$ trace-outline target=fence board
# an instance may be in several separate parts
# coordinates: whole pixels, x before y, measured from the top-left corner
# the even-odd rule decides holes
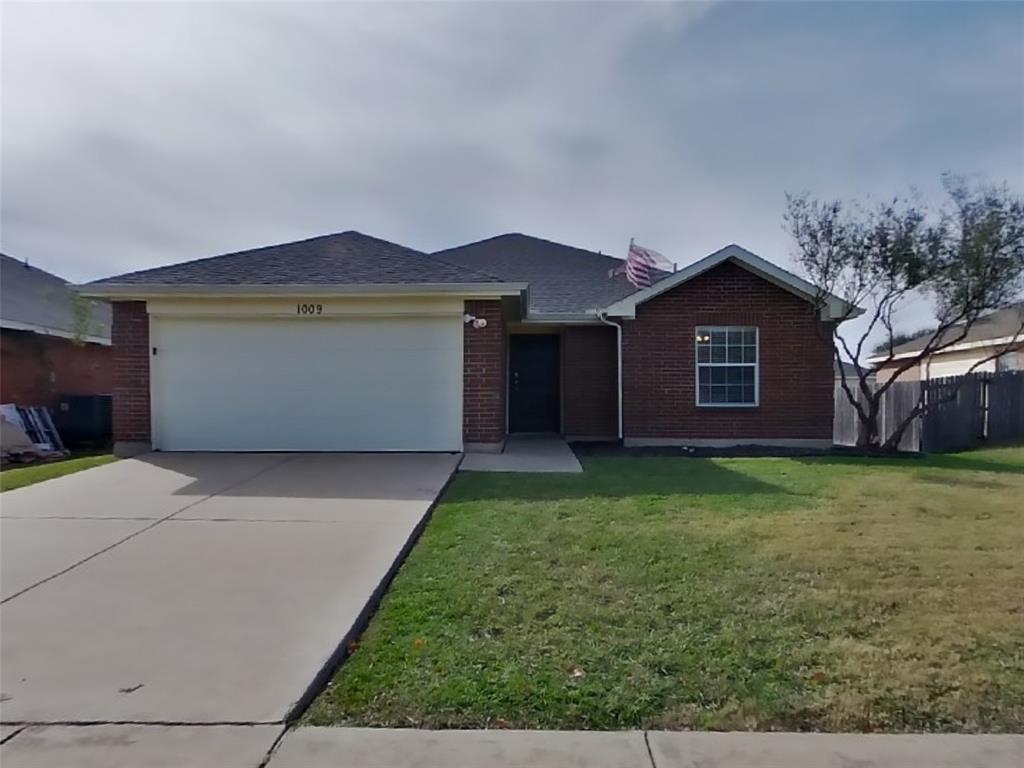
[[[956,377],[937,378],[922,382],[898,382],[888,389],[880,400],[879,431],[883,443],[893,434],[900,423],[913,411],[924,388],[925,411],[911,422],[900,441],[897,449],[904,451],[949,452],[969,449],[988,442],[1004,442],[1024,439],[1024,370],[996,373],[979,373]],[[856,412],[837,380],[835,392],[834,442],[839,445],[856,445],[860,427]]]
[[[836,445],[856,446],[859,427],[859,420],[855,409],[842,387],[841,381],[837,379],[835,383],[834,400],[835,405],[834,410],[833,440]],[[855,383],[848,381],[847,383],[851,390],[856,391]]]
[[[992,442],[1006,442],[1024,437],[1024,371],[1008,371],[991,377],[989,381],[987,405],[988,409],[988,439]]]

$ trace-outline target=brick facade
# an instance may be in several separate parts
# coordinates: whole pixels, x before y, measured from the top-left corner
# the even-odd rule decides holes
[[[616,329],[606,326],[566,326],[562,335],[563,399],[563,431],[566,436],[577,438],[594,438],[615,439],[618,433],[617,352]]]
[[[817,319],[810,304],[733,263],[729,261],[637,307],[637,319],[623,322],[623,368],[624,432],[625,438],[698,439],[728,439],[737,438],[830,440],[832,431],[833,401],[832,346],[828,327]],[[695,328],[701,325],[750,325],[759,327],[760,398],[757,407],[697,407],[695,391]]]
[[[113,347],[113,433],[115,442],[134,443],[148,443],[150,439],[150,363],[149,322],[145,301],[113,302],[112,343]]]
[[[731,262],[727,262],[637,307],[637,319],[623,321],[623,426],[625,439],[799,439],[830,440],[832,427],[833,389],[831,341],[827,326],[816,318],[809,304]],[[616,330],[602,326],[565,326],[562,331],[563,432],[572,437],[613,438],[617,433]],[[506,437],[507,333],[500,300],[465,301],[465,312],[488,321],[485,329],[464,325],[463,436],[465,444],[500,444]],[[695,400],[695,328],[701,325],[751,325],[759,327],[759,405],[755,407],[697,407]],[[150,357],[149,320],[144,301],[113,303],[112,356],[113,427],[115,443],[150,443]]]
[[[463,438],[465,443],[498,444],[505,439],[506,403],[506,335],[500,300],[477,300],[465,302],[465,313],[488,320],[486,328],[476,328],[470,323],[464,324],[463,417]]]
[[[25,406],[40,406],[55,407],[61,395],[112,394],[112,347],[94,343],[80,343],[67,339],[26,331],[3,329],[0,333],[0,401]]]

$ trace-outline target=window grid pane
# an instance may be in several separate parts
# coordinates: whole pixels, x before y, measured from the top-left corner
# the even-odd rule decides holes
[[[757,329],[752,327],[701,327],[696,329],[696,349],[698,376],[698,404],[727,405],[756,405]]]

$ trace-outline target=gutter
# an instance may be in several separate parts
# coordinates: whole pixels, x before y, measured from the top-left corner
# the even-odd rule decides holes
[[[254,298],[304,296],[316,297],[339,296],[389,296],[452,295],[475,297],[496,297],[522,294],[527,288],[527,283],[419,283],[397,284],[254,284],[223,285],[207,284],[172,284],[89,283],[73,287],[82,295],[91,298],[122,299],[141,299],[165,297],[250,297]]]
[[[616,329],[617,345],[617,404],[618,402],[617,414],[618,440],[623,441],[623,375],[622,352],[622,328],[620,323],[614,322],[607,319],[607,312],[603,310],[594,310],[594,314],[600,322]]]
[[[938,351],[933,351],[929,356],[939,357],[945,354],[997,346],[1011,345],[1019,341],[1024,343],[1024,333],[1014,336],[997,337],[968,342],[961,342],[944,348]],[[878,365],[916,356],[922,354],[923,348],[895,354],[891,358],[884,355],[876,355],[868,358],[864,361],[870,365]]]
[[[48,336],[56,337],[78,342],[91,343],[106,346],[111,346],[111,338],[87,334],[76,335],[74,332],[61,329],[57,329],[39,325],[10,320],[1,320],[0,328],[10,330],[25,331]]]

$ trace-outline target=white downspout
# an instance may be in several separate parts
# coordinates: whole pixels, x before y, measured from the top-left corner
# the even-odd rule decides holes
[[[606,312],[599,310],[595,310],[595,314],[601,323],[616,328],[617,345],[617,401],[618,405],[617,412],[618,440],[623,441],[623,376],[622,353],[622,329],[621,324],[608,320]]]

